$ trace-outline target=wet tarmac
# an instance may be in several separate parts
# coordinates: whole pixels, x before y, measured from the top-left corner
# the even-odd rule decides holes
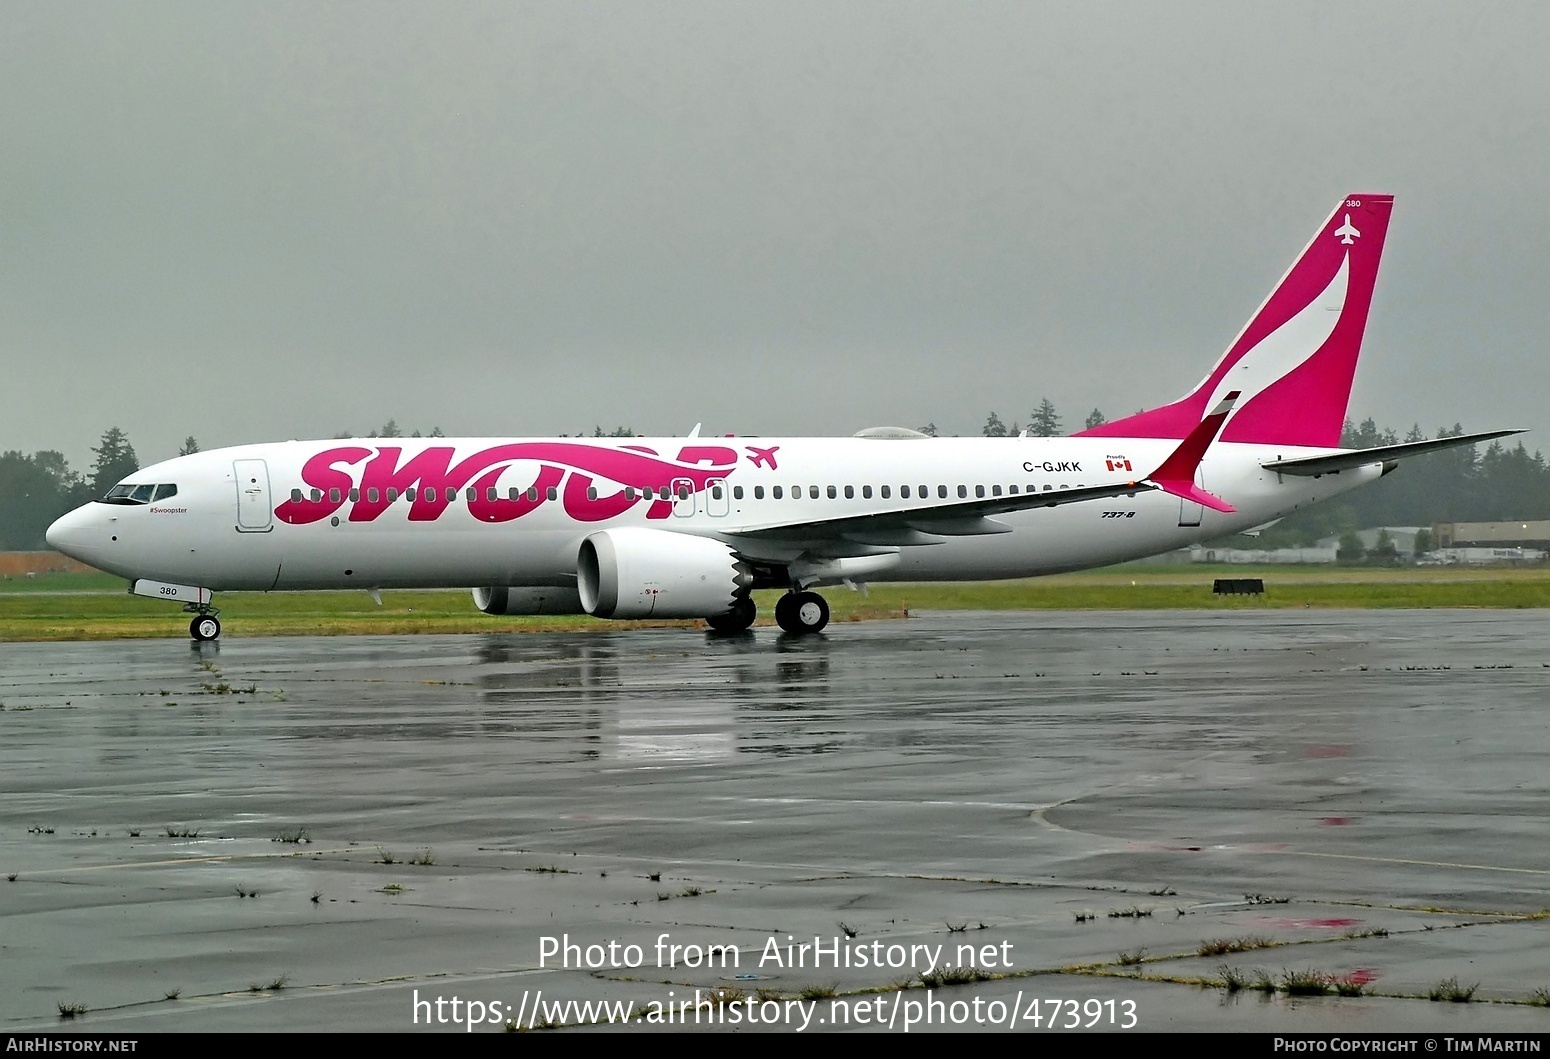
[[[232,639],[215,646],[159,641],[0,645],[0,1028],[97,1031],[348,1029],[387,1031],[607,1021],[580,1002],[632,1002],[629,1033],[663,1022],[700,1028],[971,1027],[1077,1025],[1097,1029],[1541,1031],[1550,1026],[1549,924],[1550,613],[1535,611],[944,613],[844,626],[800,640],[763,629],[732,639],[681,629],[533,635]],[[1253,979],[1317,971],[1368,995],[1295,997],[1190,985],[1227,967]],[[1446,980],[1478,988],[1468,1004],[1426,1000]],[[894,987],[936,970],[935,989]],[[988,980],[952,985],[971,961]],[[693,1007],[717,988],[731,1004]]]

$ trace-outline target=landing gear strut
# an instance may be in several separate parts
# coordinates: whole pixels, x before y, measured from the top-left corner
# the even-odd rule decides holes
[[[815,633],[823,629],[828,623],[830,614],[828,605],[822,596],[808,591],[796,591],[782,596],[777,603],[775,613],[777,622],[784,631],[795,634]]]
[[[719,633],[736,633],[744,631],[753,624],[757,614],[757,607],[751,598],[745,596],[738,599],[728,612],[706,618],[710,628]]]
[[[190,635],[195,642],[213,642],[219,638],[221,631],[221,624],[216,616],[219,611],[209,605],[187,604],[184,609],[195,614],[189,626]]]

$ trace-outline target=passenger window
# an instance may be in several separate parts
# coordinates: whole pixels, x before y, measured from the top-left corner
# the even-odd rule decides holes
[[[985,497],[985,487],[982,485],[976,485],[975,492],[976,497],[981,498]]]
[[[744,489],[741,485],[733,486],[733,499],[740,500],[744,499]]]
[[[900,492],[901,498],[907,499],[911,497],[911,487],[908,485],[902,485]]]
[[[712,486],[712,498],[718,500],[723,499],[723,490],[720,485]]]
[[[498,496],[498,489],[494,486],[488,486],[486,492],[486,498],[487,502],[493,502],[497,500]]]
[[[298,503],[302,502],[302,491],[298,488],[293,488],[291,491],[291,499],[293,503]]]
[[[312,502],[316,503],[321,501],[323,497],[323,492],[319,489],[315,488],[311,490],[311,498]]]
[[[538,498],[538,491],[536,486],[528,489],[526,493],[527,500],[530,502],[536,502]]]
[[[413,502],[417,499],[415,487],[408,487],[404,492],[404,496],[407,501]]]
[[[678,500],[687,500],[690,495],[690,490],[688,486],[684,485],[680,485],[678,488]]]
[[[476,501],[477,493],[474,487],[469,487],[466,491],[465,496],[468,502]],[[490,492],[493,493],[493,487],[491,487]]]
[[[596,486],[589,486],[587,490],[587,499],[593,501],[597,500],[598,494]]]
[[[755,486],[753,491],[754,499],[758,499],[760,500],[764,499],[764,488],[761,484],[760,486]]]
[[[998,497],[1002,495],[1002,487],[998,484],[992,486],[992,495]]]
[[[1019,488],[1016,484],[1012,484],[1009,488],[1009,493],[1012,495],[1017,495],[1019,492]]]
[[[890,497],[891,487],[887,485],[882,485],[880,488],[880,494],[882,499],[889,499]]]
[[[870,499],[872,496],[872,488],[869,484],[862,487],[862,495],[864,499]]]
[[[627,486],[624,491],[626,501],[632,501],[636,499],[634,487]]]
[[[826,494],[829,499],[837,499],[837,491],[835,486],[829,485],[826,490]]]
[[[846,499],[853,499],[855,494],[854,486],[849,485],[844,486],[844,494]]]
[[[342,493],[340,489],[336,487],[329,489],[329,501],[336,504],[342,502]]]
[[[398,499],[398,489],[389,487],[387,490],[387,499],[389,503],[396,502]]]
[[[918,488],[918,494],[919,498],[924,499],[929,497],[929,487],[925,485],[920,485]]]
[[[349,491],[349,500],[353,503],[359,500],[359,489],[352,487]]]
[[[938,484],[938,498],[946,498],[948,494],[947,486]]]
[[[558,499],[558,492],[557,487],[550,486],[547,490],[547,499],[550,501],[554,501]],[[533,491],[533,498],[536,499],[536,487]]]
[[[809,496],[811,499],[815,499],[819,498],[819,486],[813,485],[809,487]]]
[[[777,485],[772,488],[772,499],[783,499],[783,489],[781,486]]]

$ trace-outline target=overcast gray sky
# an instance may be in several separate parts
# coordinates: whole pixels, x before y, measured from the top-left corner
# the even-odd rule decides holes
[[[1531,426],[1529,446],[1550,449],[1546,358],[1550,133],[1550,4],[943,3],[266,3],[3,3],[0,14],[0,449],[62,449],[79,468],[104,427],[122,425],[145,463],[170,456],[188,433],[206,446],[370,430],[385,421],[461,434],[549,434],[625,424],[643,432],[842,434],[885,422],[976,434],[990,410],[1021,422],[1044,395],[1071,421],[1097,406],[1112,417],[1178,397],[1202,376],[1342,195],[1387,192],[1398,196],[1351,412],[1400,428]]]

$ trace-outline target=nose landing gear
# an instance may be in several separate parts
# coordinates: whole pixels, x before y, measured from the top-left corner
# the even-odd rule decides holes
[[[195,642],[213,642],[219,638],[221,631],[221,624],[216,616],[217,609],[206,604],[185,604],[185,610],[195,614],[189,625],[190,635]]]
[[[823,597],[811,591],[789,592],[780,598],[776,605],[775,614],[777,622],[784,631],[794,634],[816,633],[826,627],[830,616],[829,607]]]

